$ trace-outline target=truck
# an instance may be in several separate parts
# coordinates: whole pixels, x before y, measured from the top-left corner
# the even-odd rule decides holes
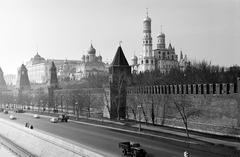
[[[123,149],[122,150],[122,152],[124,156],[139,157],[145,157],[146,155],[146,151],[143,149],[141,147],[139,143],[129,142],[120,142],[119,144],[119,148]]]

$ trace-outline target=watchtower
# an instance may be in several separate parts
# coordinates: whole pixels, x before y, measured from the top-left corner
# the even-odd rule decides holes
[[[57,70],[55,65],[53,61],[49,70],[50,74],[50,76],[48,84],[48,90],[49,102],[49,106],[52,106],[50,107],[54,106],[54,90],[58,88],[59,86],[57,76]]]
[[[116,53],[112,63],[110,67],[109,66],[109,70],[110,78],[109,76],[110,88],[110,118],[113,119],[125,119],[126,115],[126,89],[127,83],[131,74],[131,68],[128,63],[121,47],[122,46],[119,46]]]

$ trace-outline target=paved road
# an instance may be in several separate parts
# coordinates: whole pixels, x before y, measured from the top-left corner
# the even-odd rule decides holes
[[[86,146],[98,151],[107,156],[112,157],[117,156],[121,156],[121,151],[118,147],[118,143],[122,141],[134,141],[139,142],[148,153],[148,157],[183,157],[183,153],[184,149],[177,146],[164,143],[156,139],[148,139],[144,137],[131,135],[130,134],[122,133],[104,128],[87,125],[77,123],[73,122],[63,123],[50,123],[48,118],[41,117],[40,119],[35,119],[29,115],[20,113],[16,113],[17,120],[10,120],[12,121],[21,124],[24,128],[25,122],[28,122],[34,126],[34,129],[42,130],[58,136],[62,137],[80,144],[86,145]],[[190,150],[191,157],[220,157],[220,155],[205,152],[201,152],[194,150]],[[3,118],[9,120],[9,114],[0,113],[0,118]]]

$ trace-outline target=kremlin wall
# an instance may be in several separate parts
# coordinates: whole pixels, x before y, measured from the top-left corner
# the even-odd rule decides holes
[[[153,123],[153,119],[155,124],[174,127],[179,127],[184,128],[184,126],[180,115],[177,109],[176,104],[181,104],[184,108],[187,115],[191,115],[188,119],[188,125],[189,129],[194,130],[211,133],[227,135],[232,134],[239,135],[240,133],[240,86],[240,79],[239,77],[236,84],[223,84],[203,84],[181,85],[161,85],[155,86],[133,87],[127,87],[127,112],[130,119],[138,119],[140,114],[140,118],[142,122]]]

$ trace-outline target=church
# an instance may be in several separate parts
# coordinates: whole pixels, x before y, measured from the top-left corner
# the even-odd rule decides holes
[[[131,68],[133,73],[138,73],[147,71],[160,70],[160,72],[165,73],[169,72],[172,68],[178,67],[182,70],[184,70],[190,63],[188,60],[186,54],[184,58],[182,53],[181,51],[180,58],[178,61],[178,56],[175,52],[175,48],[169,43],[167,47],[166,45],[165,38],[165,34],[161,32],[157,37],[157,42],[156,49],[153,49],[152,39],[151,32],[151,19],[148,15],[148,12],[146,18],[144,18],[143,23],[143,33],[142,48],[142,52],[141,52],[139,57],[138,57],[134,55],[132,59],[131,60]]]

